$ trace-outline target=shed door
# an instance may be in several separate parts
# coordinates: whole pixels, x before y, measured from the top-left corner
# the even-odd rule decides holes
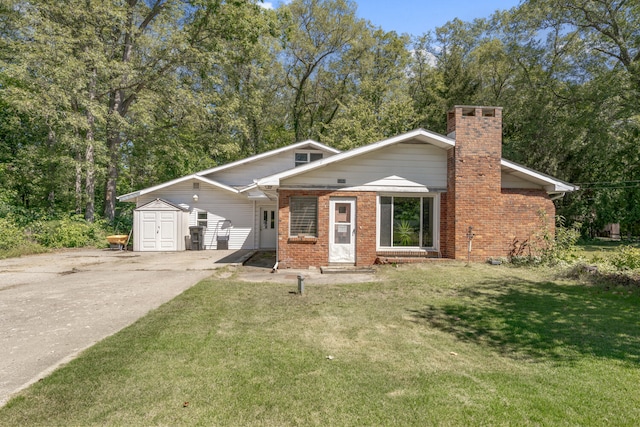
[[[177,234],[178,222],[177,224],[178,215],[178,211],[141,211],[141,232],[140,251],[177,251]]]
[[[329,262],[334,263],[355,263],[355,199],[332,199],[330,202],[330,228],[329,251]]]

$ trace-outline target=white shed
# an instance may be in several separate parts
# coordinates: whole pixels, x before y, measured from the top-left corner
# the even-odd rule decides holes
[[[185,250],[185,236],[189,236],[189,213],[188,208],[184,208],[162,199],[157,198],[135,209],[133,214],[135,232],[133,246],[133,251],[180,251]]]

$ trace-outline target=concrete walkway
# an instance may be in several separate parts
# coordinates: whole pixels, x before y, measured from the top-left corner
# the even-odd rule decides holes
[[[209,251],[158,253],[138,253],[104,250],[68,250],[59,252],[4,260],[0,260],[0,406],[4,404],[12,394],[39,380],[95,343],[129,325],[153,309],[170,300],[199,281],[211,275],[214,269],[229,265],[236,265],[248,257],[251,251]]]

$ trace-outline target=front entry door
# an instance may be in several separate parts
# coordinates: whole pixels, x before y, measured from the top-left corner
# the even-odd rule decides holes
[[[260,249],[272,249],[276,247],[277,230],[276,209],[268,207],[260,207]]]
[[[356,203],[355,199],[332,199],[330,202],[330,215],[329,258],[329,262],[334,263],[355,263],[355,240],[356,234],[355,225]]]

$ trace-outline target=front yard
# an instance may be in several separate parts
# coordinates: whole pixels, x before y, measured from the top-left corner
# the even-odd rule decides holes
[[[293,293],[296,283],[266,284],[219,278],[204,281],[123,331],[97,344],[78,358],[10,401],[0,412],[0,425],[251,425],[270,426],[307,425],[635,425],[640,418],[640,292],[633,288],[594,286],[559,276],[550,269],[448,263],[381,269],[383,281],[363,284],[307,285],[303,297]]]

